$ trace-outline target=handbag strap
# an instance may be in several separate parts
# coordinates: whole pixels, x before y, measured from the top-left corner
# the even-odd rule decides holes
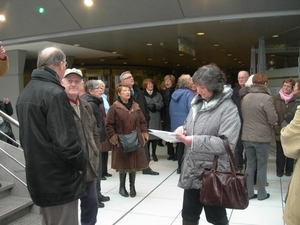
[[[223,144],[224,145],[227,155],[228,153],[230,165],[231,171],[233,173],[234,173],[238,170],[237,167],[235,160],[235,159],[229,145],[227,137],[223,136],[220,136],[221,140],[222,138]],[[213,164],[212,166],[212,170],[215,170],[215,172],[217,168],[217,164],[219,156],[215,155],[214,158]]]

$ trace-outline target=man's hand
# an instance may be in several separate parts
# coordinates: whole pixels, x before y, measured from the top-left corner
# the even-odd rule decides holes
[[[5,49],[4,48],[1,44],[3,43],[1,41],[0,43],[0,59],[4,60],[5,59],[6,59]]]

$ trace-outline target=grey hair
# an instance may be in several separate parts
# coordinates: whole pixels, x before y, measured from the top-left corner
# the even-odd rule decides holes
[[[131,72],[130,71],[127,71],[123,72],[120,76],[120,81],[122,82],[124,80],[124,76],[127,74],[131,74]]]
[[[191,76],[188,74],[182,74],[178,79],[177,84],[177,88],[182,88],[186,87],[188,88],[190,84],[190,82]]]
[[[57,47],[58,46],[54,46],[52,47],[47,47],[43,49],[38,53],[37,64],[37,68],[39,69],[45,66],[59,66],[60,63],[66,61],[66,57],[62,50]]]
[[[220,69],[219,67],[214,64],[210,64],[202,67],[197,70],[194,74],[192,78],[193,81],[195,85],[202,85],[204,86],[215,95],[219,94],[219,93],[223,92],[225,83],[225,77],[223,73]]]
[[[92,90],[96,88],[100,83],[98,80],[88,80],[85,84],[85,89],[86,93],[89,93],[90,88]]]
[[[106,85],[105,84],[101,79],[97,80],[99,81],[100,85],[104,87],[104,89]]]

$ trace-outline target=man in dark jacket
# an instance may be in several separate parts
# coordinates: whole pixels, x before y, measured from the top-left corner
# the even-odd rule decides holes
[[[32,73],[31,80],[21,93],[16,103],[17,114],[19,122],[20,140],[24,152],[26,164],[26,176],[28,188],[31,197],[36,205],[41,206],[43,217],[43,224],[53,224],[78,225],[78,199],[85,197],[85,173],[87,166],[87,157],[79,141],[78,135],[71,107],[67,96],[60,82],[64,75],[67,66],[65,54],[61,50],[56,47],[48,47],[39,52],[37,62],[37,68]]]
[[[139,106],[142,111],[147,122],[147,124],[149,124],[150,118],[150,116],[147,104],[145,97],[142,92],[138,86],[134,84],[134,80],[133,75],[129,72],[131,71],[124,71],[120,76],[120,81],[123,83],[128,84],[131,88],[131,95],[134,101],[139,104]],[[155,175],[159,175],[159,173],[154,171],[149,167],[148,168],[143,170],[143,174]],[[149,155],[149,151],[147,143],[144,147],[148,163],[148,166],[150,161]]]
[[[233,92],[232,99],[236,105],[238,110],[238,112],[242,123],[241,105],[241,101],[240,92],[241,88],[245,88],[245,84],[247,81],[249,77],[249,73],[246,71],[239,71],[237,79],[238,79],[238,83],[239,85],[234,88],[233,87]],[[241,128],[235,150],[235,157],[237,164],[238,170],[241,171],[244,169],[244,148],[241,139],[241,134],[242,128]]]

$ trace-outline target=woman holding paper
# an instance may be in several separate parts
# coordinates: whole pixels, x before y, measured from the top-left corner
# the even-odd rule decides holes
[[[199,68],[192,77],[193,81],[197,88],[198,95],[194,98],[191,104],[192,106],[184,125],[175,130],[178,140],[182,142],[186,145],[185,154],[183,161],[181,173],[178,186],[184,189],[182,216],[184,225],[194,225],[198,224],[202,210],[204,209],[208,223],[223,225],[229,224],[225,208],[205,205],[199,201],[200,195],[200,190],[202,186],[202,173],[205,168],[211,168],[215,154],[219,156],[218,165],[218,169],[222,171],[230,171],[228,156],[220,136],[227,137],[231,149],[234,149],[237,141],[240,128],[240,122],[236,106],[231,99],[232,91],[230,85],[225,85],[225,77],[221,70],[215,64],[211,64]]]

